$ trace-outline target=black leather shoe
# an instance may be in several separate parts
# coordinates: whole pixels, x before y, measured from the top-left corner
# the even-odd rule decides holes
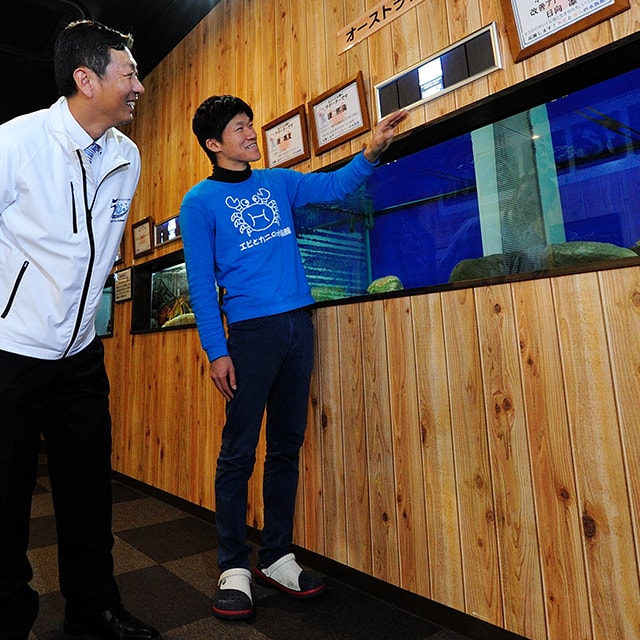
[[[86,624],[77,624],[65,621],[64,628],[63,640],[92,640],[96,638],[100,640],[162,640],[159,632],[154,628],[133,616],[122,605],[102,612],[96,620]]]

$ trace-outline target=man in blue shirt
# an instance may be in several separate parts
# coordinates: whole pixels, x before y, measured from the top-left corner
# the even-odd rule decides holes
[[[313,360],[313,327],[308,307],[314,302],[306,279],[295,235],[292,209],[306,204],[343,199],[370,176],[380,155],[390,145],[396,126],[406,118],[407,111],[393,113],[378,124],[369,145],[346,166],[336,171],[304,174],[288,169],[251,170],[250,163],[261,159],[251,106],[234,96],[211,96],[200,105],[193,119],[193,131],[213,166],[213,175],[194,186],[184,197],[180,217],[191,298],[201,340],[210,362],[210,377],[226,401],[226,418],[216,473],[216,523],[219,541],[218,562],[221,573],[212,612],[221,619],[246,619],[254,614],[248,544],[246,538],[247,483],[252,473],[263,414],[266,406],[266,453],[263,484],[264,522],[258,566],[252,569],[257,582],[276,588],[292,598],[307,599],[320,595],[326,586],[320,577],[301,568],[290,551],[298,476],[298,460],[306,426],[308,397]],[[218,306],[218,288],[223,291],[222,308],[229,329],[227,338]]]

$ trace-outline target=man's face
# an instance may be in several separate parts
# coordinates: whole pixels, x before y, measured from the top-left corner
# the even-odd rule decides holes
[[[122,50],[110,49],[111,59],[102,78],[95,76],[92,82],[95,92],[96,99],[94,103],[95,116],[104,121],[105,129],[111,126],[128,123],[133,117],[135,106],[138,96],[144,92],[144,88],[137,76],[137,66],[130,50],[126,48]]]
[[[242,170],[246,168],[248,163],[259,160],[261,155],[257,142],[257,135],[252,122],[246,114],[240,113],[231,119],[224,129],[220,141],[212,139],[207,140],[207,147],[215,152],[218,166],[232,170]]]

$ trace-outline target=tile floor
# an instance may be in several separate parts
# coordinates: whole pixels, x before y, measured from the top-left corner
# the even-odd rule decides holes
[[[216,563],[216,534],[214,525],[119,481],[113,481],[115,547],[114,552],[117,577],[125,607],[161,630],[164,640],[386,640],[471,640],[465,636],[455,633],[360,592],[326,575],[328,590],[317,600],[298,602],[287,598],[275,591],[254,586],[257,615],[248,622],[225,622],[214,618],[210,609],[218,574]],[[29,557],[34,568],[33,586],[40,594],[40,612],[29,640],[59,640],[61,633],[63,600],[58,588],[55,529],[45,453],[43,454],[33,503]]]

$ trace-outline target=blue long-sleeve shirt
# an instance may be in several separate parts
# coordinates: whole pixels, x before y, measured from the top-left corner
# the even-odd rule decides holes
[[[188,191],[183,200],[180,213],[180,224],[187,268],[191,302],[196,318],[201,343],[210,361],[228,354],[224,329],[218,305],[217,284],[224,292],[222,309],[228,323],[281,313],[313,304],[296,240],[292,209],[307,204],[340,200],[352,192],[371,175],[375,167],[360,152],[349,164],[333,172],[304,174],[290,169],[273,169],[253,170],[246,181],[232,183],[208,179],[203,180]]]

